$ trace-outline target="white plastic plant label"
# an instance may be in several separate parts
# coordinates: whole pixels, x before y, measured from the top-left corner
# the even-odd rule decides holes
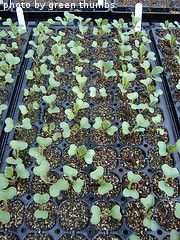
[[[137,3],[135,6],[135,17],[140,18],[140,19],[136,25],[135,29],[136,33],[137,31],[141,31],[141,27],[142,17],[142,4],[141,3]]]
[[[22,25],[24,27],[22,28],[26,30],[26,26],[25,22],[24,15],[23,11],[21,7],[17,7],[16,10],[18,21],[19,25]]]

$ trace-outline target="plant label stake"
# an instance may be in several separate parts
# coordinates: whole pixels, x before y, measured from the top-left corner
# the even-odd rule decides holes
[[[23,11],[21,7],[17,7],[16,10],[18,21],[19,25],[24,26],[22,28],[26,30],[25,19],[24,20],[24,15]]]
[[[137,23],[135,29],[136,33],[138,31],[141,31],[141,27],[142,17],[142,4],[141,3],[137,3],[135,6],[135,17],[140,19]]]

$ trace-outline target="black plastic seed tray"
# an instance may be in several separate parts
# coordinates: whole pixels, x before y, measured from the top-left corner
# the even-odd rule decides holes
[[[17,0],[13,0],[12,3],[15,5],[12,5],[11,10],[12,11],[16,11],[16,6],[19,6],[19,3],[25,13],[26,12],[62,12],[66,11],[77,12],[92,12],[96,11],[101,12],[108,12],[110,9],[110,0],[107,0],[106,3],[100,4],[98,4],[98,0],[78,1],[73,2],[62,0],[55,2],[49,1],[47,0],[43,2],[41,2],[37,0],[32,0],[27,2],[22,3],[22,2]]]
[[[178,13],[180,10],[179,1],[170,1],[172,0],[166,1],[146,1],[148,0],[140,1],[131,1],[130,3],[126,1],[120,0],[112,0],[112,2],[114,5],[112,9],[112,12],[134,12],[136,3],[141,2],[143,5],[143,12],[146,13],[159,13],[166,14],[171,13],[169,14]]]
[[[4,124],[4,122],[6,118],[10,112],[12,107],[14,103],[14,99],[15,93],[18,88],[18,84],[19,74],[20,74],[23,61],[25,52],[26,50],[27,45],[30,35],[30,31],[27,31],[26,36],[22,37],[22,39],[24,42],[23,47],[22,45],[19,49],[21,52],[19,58],[20,58],[20,62],[17,66],[13,73],[12,74],[14,80],[13,83],[8,86],[7,85],[4,89],[5,93],[7,93],[7,98],[5,102],[2,102],[2,104],[4,104],[8,106],[8,108],[2,112],[2,115],[0,119],[0,138],[2,141],[2,137],[1,135]],[[3,38],[3,41],[4,39],[7,45],[8,43],[8,42],[12,41],[12,40],[9,35],[8,39],[7,37]],[[2,27],[1,27],[1,29],[6,29]],[[3,89],[2,90],[3,92]]]
[[[172,109],[174,109],[176,118],[177,118],[179,123],[180,123],[180,102],[178,98],[178,88],[177,90],[176,85],[178,82],[176,83],[171,80],[175,75],[177,82],[179,78],[178,77],[180,73],[179,71],[173,70],[170,73],[171,68],[172,70],[175,62],[176,66],[178,65],[177,60],[173,59],[169,59],[172,63],[172,67],[165,65],[168,63],[165,63],[165,59],[162,52],[162,48],[159,43],[159,41],[161,38],[161,37],[157,35],[156,30],[158,30],[163,31],[161,27],[157,24],[156,23],[155,27],[152,27],[151,30],[152,37],[154,38],[155,47],[156,51],[158,54],[159,63],[164,69],[164,75],[167,86],[168,94],[171,98],[172,104]],[[169,29],[171,35],[172,32],[172,29]],[[177,44],[176,51],[178,51],[178,46]],[[178,129],[180,126],[180,125],[178,125]]]
[[[71,205],[80,203],[88,208],[88,217],[85,224],[81,230],[75,228],[67,229],[61,225],[61,219],[57,216],[51,228],[38,230],[31,227],[27,224],[25,215],[21,224],[16,228],[5,231],[0,228],[0,233],[6,234],[10,233],[14,234],[14,238],[25,240],[30,236],[37,237],[39,233],[44,234],[44,239],[71,239],[94,240],[101,235],[103,240],[110,235],[119,239],[127,240],[131,234],[140,234],[129,227],[125,218],[125,211],[127,204],[135,201],[131,198],[125,198],[122,193],[122,184],[124,176],[129,170],[122,165],[122,154],[123,149],[128,148],[133,149],[137,148],[142,151],[146,162],[145,167],[136,171],[146,175],[149,182],[149,190],[154,196],[156,201],[154,207],[155,215],[155,219],[158,225],[157,231],[145,231],[145,235],[150,235],[156,239],[162,239],[170,233],[161,227],[158,221],[157,212],[156,208],[160,202],[168,200],[164,198],[158,197],[154,191],[152,181],[153,176],[157,173],[161,171],[151,166],[149,161],[148,154],[149,150],[155,146],[149,144],[145,139],[145,134],[142,132],[142,140],[140,144],[134,146],[121,143],[117,133],[115,136],[115,143],[106,146],[116,153],[116,159],[117,163],[115,167],[105,172],[109,172],[118,178],[120,189],[116,197],[111,196],[106,199],[101,198],[95,194],[91,186],[89,188],[89,192],[82,198],[70,199],[61,192],[59,198],[51,198],[51,202],[53,202],[61,215],[66,213],[62,212],[63,205],[71,201]],[[121,207],[122,219],[120,228],[118,230],[100,231],[90,223],[91,214],[90,210],[93,204],[102,201],[107,201],[114,202]],[[178,138],[178,134],[175,128],[170,109],[170,103],[165,90],[166,86],[162,83],[156,83],[156,88],[163,90],[164,94],[160,96],[160,100],[155,106],[161,110],[164,121],[160,125],[168,131],[169,144],[174,144]],[[25,88],[30,88],[27,84],[27,79],[25,74],[25,70],[30,70],[32,65],[32,60],[26,59],[24,60],[19,82],[19,88],[16,94],[14,105],[16,105],[16,109],[11,115],[15,123],[21,123],[20,116],[19,105],[24,104],[23,97]],[[110,110],[106,116],[108,117],[112,110],[114,118],[111,124],[117,126],[119,130],[122,124],[117,117],[117,110],[124,106],[116,100],[118,88],[113,81],[106,89],[112,92],[113,98],[111,102],[107,105]],[[70,66],[68,70],[63,73],[67,76],[68,81],[66,86],[57,88],[58,91],[63,90],[66,92],[66,101],[57,105],[66,109],[72,106],[69,98],[72,87],[70,80],[72,73],[73,56],[71,53],[66,59]],[[64,156],[70,144],[64,139],[57,144],[51,146],[60,150],[62,155],[61,162],[56,168],[50,171],[55,172],[62,178],[63,174]],[[15,130],[6,135],[1,162],[1,173],[7,165],[6,158],[10,156],[12,151],[10,145],[10,141],[14,138]],[[88,58],[90,61],[90,69],[84,72],[90,79],[89,85],[83,89],[89,90],[89,87],[93,86],[93,76],[97,75],[92,63],[99,60],[92,56],[93,49],[90,45],[84,48],[90,48],[90,55]],[[40,115],[39,120],[31,124],[37,129],[37,136],[40,136],[43,125],[47,123],[44,119],[44,111],[47,107],[46,103],[42,101],[39,105],[40,107]],[[18,199],[26,206],[26,213],[33,202],[33,197],[30,184],[27,191],[22,197],[14,197],[14,201]],[[92,134],[92,126],[94,122],[93,116],[93,109],[101,106],[96,104],[90,98],[90,122],[91,126],[90,131]],[[85,144],[88,149],[96,149],[105,146],[94,142],[91,135],[90,138]],[[94,162],[82,170],[90,180],[90,174],[95,168]],[[73,32],[68,36],[69,40],[74,40],[77,26],[71,25],[67,28]],[[174,167],[180,169],[179,153],[173,154],[174,163]],[[33,169],[36,164],[34,159],[31,164],[27,169],[30,173],[30,181],[32,181],[34,174]],[[51,27],[57,33],[63,28],[60,24]],[[131,89],[139,92],[143,89],[136,84]],[[38,147],[38,143],[34,140],[28,147]],[[103,61],[113,60],[117,62],[111,54]],[[93,40],[92,30],[93,26],[89,26],[90,32],[89,39]],[[180,196],[170,199],[173,201],[180,201]],[[111,45],[107,48],[111,52],[116,48]],[[114,36],[108,36],[105,39],[113,40]],[[144,29],[149,30],[149,24],[145,24]],[[64,121],[72,125],[65,116]],[[68,226],[75,222],[75,221],[68,221]],[[48,87],[48,79],[43,86]],[[55,126],[59,125],[58,119],[56,119]],[[148,51],[152,49],[148,44]],[[28,25],[32,27],[37,27],[31,24]],[[152,69],[155,65],[152,62]],[[36,37],[32,39],[36,42]],[[29,44],[28,49],[32,48]],[[51,70],[51,65],[48,66]],[[81,217],[84,216],[82,212]],[[48,234],[49,238],[45,235]]]

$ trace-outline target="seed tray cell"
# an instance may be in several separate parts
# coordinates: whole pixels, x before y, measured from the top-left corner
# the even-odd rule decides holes
[[[155,146],[146,141],[145,131],[141,134],[142,142],[136,145],[123,144],[117,133],[115,135],[115,141],[108,145],[93,141],[92,128],[94,123],[93,112],[96,107],[99,107],[103,104],[97,104],[90,97],[89,106],[89,110],[90,114],[88,118],[91,126],[89,131],[91,134],[89,140],[85,145],[89,149],[96,149],[100,147],[108,147],[114,150],[116,153],[117,166],[109,170],[105,170],[105,174],[112,174],[118,178],[120,184],[120,189],[115,196],[107,194],[107,198],[102,197],[95,193],[92,181],[87,194],[82,198],[73,199],[69,198],[61,191],[59,196],[56,199],[51,197],[51,201],[56,205],[59,211],[63,205],[71,200],[73,205],[80,202],[88,207],[87,219],[81,230],[74,227],[66,229],[60,223],[58,215],[53,226],[48,229],[35,229],[27,224],[27,219],[24,217],[22,222],[19,227],[12,231],[8,229],[7,233],[12,232],[20,239],[26,240],[30,234],[48,234],[47,239],[76,239],[99,240],[100,234],[105,239],[112,235],[123,240],[128,239],[131,234],[139,234],[129,226],[125,217],[127,204],[134,202],[132,198],[125,198],[122,193],[123,180],[130,169],[124,167],[121,163],[122,158],[121,153],[126,148],[134,149],[139,148],[143,153],[146,163],[145,167],[139,170],[133,168],[134,172],[138,172],[147,178],[149,191],[155,196],[155,203],[154,207],[155,217],[158,227],[157,231],[145,231],[145,235],[151,235],[153,239],[163,239],[169,232],[162,228],[158,223],[157,212],[156,208],[159,202],[167,199],[157,197],[153,191],[152,176],[161,170],[152,167],[149,162],[148,151]],[[121,226],[116,230],[98,230],[97,226],[91,225],[90,220],[91,214],[90,210],[93,205],[102,202],[114,202],[121,207],[121,213],[123,217],[121,221]],[[178,137],[171,114],[169,111],[169,99],[166,95],[166,84],[157,82],[154,88],[163,90],[164,94],[159,97],[159,101],[155,106],[162,111],[163,121],[160,125],[168,131],[169,140],[168,144],[174,144]],[[19,105],[26,105],[23,99],[24,93],[24,88],[29,89],[32,87],[27,84],[28,80],[24,71],[31,69],[33,61],[26,58],[23,63],[22,71],[19,80],[19,86],[14,103],[16,107],[15,111],[10,116],[14,119],[14,124],[21,123]],[[115,83],[115,77],[112,77],[112,82],[105,88],[112,92],[112,101],[104,106],[112,109],[112,116],[109,116],[110,110],[106,116],[113,119],[111,122],[113,126],[118,126],[118,132],[122,125],[122,123],[117,115],[119,109],[126,105],[118,102],[116,92],[119,90]],[[69,63],[69,67],[64,73],[68,78],[63,87],[55,88],[52,90],[63,90],[67,93],[64,101],[55,105],[65,109],[70,108],[72,104],[70,99],[72,88],[75,84],[71,81],[73,69],[74,57],[70,52],[66,59]],[[70,145],[67,139],[62,138],[57,144],[53,143],[48,149],[57,147],[61,152],[61,160],[58,166],[50,171],[52,174],[55,173],[62,179],[63,175],[64,157]],[[83,88],[89,91],[89,87],[95,86],[93,80],[98,71],[94,68],[93,63],[98,61],[98,56],[94,57],[92,55],[94,48],[88,46],[84,49],[90,49],[90,54],[88,58],[90,61],[90,68],[82,73],[87,75],[89,80],[89,84]],[[15,137],[15,129],[6,135],[5,147],[2,155],[1,173],[7,165],[6,160],[12,153],[12,149],[9,142]],[[40,136],[43,125],[51,123],[44,120],[44,111],[48,106],[44,101],[40,101],[39,105],[40,109],[40,118],[31,124],[38,130],[36,136]],[[32,185],[30,185],[26,193],[22,196],[17,196],[13,199],[18,199],[22,201],[26,207],[26,216],[28,206],[33,203]],[[90,178],[90,173],[96,169],[94,162],[81,170],[84,173]],[[31,163],[27,168],[30,174],[30,181],[32,182],[34,176],[33,169],[37,164],[34,158]],[[73,41],[76,37],[74,35],[79,26],[73,25],[66,27],[72,31],[68,39]],[[174,167],[180,169],[179,160],[179,154],[173,154],[174,163]],[[129,90],[140,92],[143,88],[136,82]],[[51,26],[56,35],[64,27],[60,25]],[[68,226],[74,224],[77,214],[75,209],[73,213],[74,220],[70,219]],[[32,140],[28,147],[38,147],[39,145],[36,140]],[[65,115],[63,121],[73,126],[75,121],[69,121]],[[93,25],[89,26],[90,32],[89,39],[94,40],[92,33]],[[149,38],[149,25],[145,24],[144,30],[146,30]],[[114,60],[113,55],[103,59],[105,61]],[[45,79],[43,86],[48,87],[48,75]],[[115,37],[106,35],[104,39],[109,41]],[[111,52],[115,47],[109,45],[107,49]],[[55,125],[59,127],[59,119],[55,119]],[[31,40],[37,42],[37,37],[31,36]],[[179,201],[180,197],[170,198],[174,201]],[[30,45],[28,45],[27,51],[31,49],[36,49]],[[147,51],[151,51],[151,46],[147,44]],[[48,68],[52,70],[53,66],[48,63]],[[155,63],[151,62],[151,68],[155,67]],[[37,26],[30,24],[32,28]],[[0,233],[5,232],[1,228]],[[34,226],[37,224],[35,219]],[[138,98],[137,103],[141,100]],[[180,181],[179,176],[177,181]],[[140,113],[139,109],[137,112]]]

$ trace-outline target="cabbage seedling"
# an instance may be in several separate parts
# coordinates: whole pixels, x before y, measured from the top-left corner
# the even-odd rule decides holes
[[[95,225],[99,223],[101,218],[104,219],[105,219],[111,216],[112,217],[115,219],[120,220],[122,217],[122,215],[120,211],[120,207],[119,205],[115,205],[112,209],[106,209],[102,211],[101,210],[98,206],[94,205],[91,208],[92,216],[90,220],[93,225]]]
[[[56,95],[54,94],[52,94],[48,96],[43,96],[43,100],[47,103],[49,104],[48,113],[52,114],[55,113],[59,113],[60,111],[59,107],[55,107],[54,108],[53,103],[56,99]]]
[[[71,133],[71,131],[68,124],[69,123],[63,122],[60,123],[60,128],[64,129],[63,130],[63,137],[65,138],[69,138]]]
[[[99,185],[101,185],[98,188],[98,193],[101,195],[103,195],[107,193],[113,189],[113,185],[111,183],[107,183],[103,178],[104,172],[104,168],[102,166],[98,166],[96,170],[90,173],[90,177],[95,180],[97,180]]]
[[[80,22],[78,25],[79,30],[81,33],[81,35],[77,34],[76,36],[80,38],[80,39],[84,39],[84,36],[85,34],[88,30],[88,26],[84,26],[90,21],[91,21],[91,18],[88,18],[83,22],[84,19],[82,17],[78,17],[78,19]]]
[[[36,138],[36,140],[39,144],[41,146],[40,150],[41,148],[41,152],[43,156],[43,153],[44,149],[52,144],[52,139],[48,137],[49,138],[44,138],[39,136],[39,137]]]
[[[37,79],[37,80],[40,79],[41,76],[44,75],[48,75],[49,73],[49,69],[48,71],[47,66],[46,64],[42,64],[40,67],[40,68],[36,66],[33,68],[33,71],[29,70],[26,70],[26,78],[30,80]]]
[[[162,73],[164,69],[163,68],[159,66],[155,66],[151,71],[150,69],[150,65],[149,61],[146,60],[142,63],[140,63],[140,66],[144,69],[146,74],[146,78],[151,78],[153,80],[158,82],[162,82],[162,79],[159,77],[153,77],[153,75],[157,75]],[[146,80],[147,79],[139,81],[144,84],[146,87],[149,86],[150,83],[151,83],[150,80],[151,79]],[[151,86],[149,87],[151,87],[150,90],[150,91],[154,90],[153,86]]]
[[[84,109],[89,107],[89,104],[87,102],[83,102],[81,99],[77,98],[75,103],[73,105],[73,110],[71,109],[67,109],[66,108],[65,113],[67,116],[68,120],[71,120],[75,118],[75,116],[77,116],[79,110]]]
[[[0,74],[1,76],[5,76],[5,74],[10,73],[12,71],[12,67],[15,65],[19,64],[20,60],[20,58],[19,57],[15,57],[10,53],[1,53],[0,58],[1,56],[2,61],[0,63]]]
[[[173,196],[174,192],[174,188],[170,186],[169,185],[167,182],[169,178],[175,178],[179,176],[179,172],[176,168],[172,168],[166,164],[163,164],[161,167],[162,170],[165,176],[165,180],[158,183],[158,187],[163,191],[169,196]]]
[[[153,231],[155,231],[157,228],[157,224],[155,220],[150,219],[150,218],[153,214],[152,211],[148,210],[154,205],[155,202],[154,197],[152,194],[150,194],[145,198],[141,198],[140,200],[141,202],[144,206],[146,210],[144,216],[143,224],[144,226],[149,228]]]
[[[125,20],[121,18],[121,20],[120,18],[117,22],[117,20],[113,20],[112,25],[118,30],[118,34],[119,36],[122,32],[122,29],[124,29],[128,28],[128,24],[123,21]]]
[[[21,151],[27,148],[28,146],[28,144],[26,142],[22,141],[11,140],[10,143],[11,148],[12,146],[13,151],[13,155],[17,158],[19,158],[19,151]]]
[[[154,131],[159,131],[160,135],[163,135],[164,134],[164,130],[160,128],[158,128],[157,124],[160,123],[161,119],[161,116],[159,115],[155,116],[157,117],[152,117],[152,121],[154,124],[154,128],[153,126]]]
[[[72,91],[76,93],[78,98],[81,99],[85,98],[84,97],[84,93],[82,92],[82,88],[83,88],[87,80],[87,77],[83,76],[83,77],[79,74],[74,73],[72,74],[76,76],[77,83],[78,81],[79,86],[74,86],[72,89]]]
[[[99,69],[101,73],[101,77],[103,78],[103,77],[107,78],[115,76],[117,76],[117,74],[113,69],[112,71],[113,67],[113,61],[109,61],[105,62],[103,60],[99,60],[97,63],[93,63],[93,65]]]
[[[135,80],[136,76],[134,73],[122,72],[124,71],[119,70],[119,72],[118,70],[119,74],[122,78],[122,82],[117,84],[117,85],[120,89],[122,93],[126,93],[127,92],[127,88],[131,86],[131,82]]]
[[[62,191],[67,190],[69,188],[69,184],[66,180],[62,179],[59,179],[58,181],[50,186],[50,190],[48,191],[50,191],[50,195],[53,197],[58,197],[61,190]]]
[[[132,190],[131,187],[133,183],[137,183],[141,180],[141,176],[137,174],[131,173],[133,172],[128,172],[127,175],[127,179],[128,177],[129,183],[128,188],[125,188],[123,191],[123,195],[126,197],[131,197],[135,199],[138,199],[139,197],[139,192],[138,194],[137,190]]]
[[[90,92],[90,96],[93,98],[94,97],[99,97],[97,98],[103,97],[107,97],[107,93],[105,88],[100,88],[97,94],[97,89],[95,87],[91,87],[89,88]]]
[[[23,119],[25,114],[26,115],[28,112],[29,114],[30,119],[33,115],[33,110],[35,110],[39,109],[39,105],[36,101],[34,102],[32,103],[34,104],[30,103],[29,103],[27,107],[24,105],[19,105],[19,110],[20,108],[21,114],[23,115]]]
[[[89,120],[85,117],[83,117],[80,121],[80,125],[76,124],[74,125],[70,131],[71,132],[74,134],[76,134],[82,129],[88,129],[92,126],[89,124]]]
[[[0,189],[0,201],[3,201],[5,205],[3,209],[0,209],[0,221],[4,223],[8,223],[10,221],[10,217],[11,217],[8,211],[8,207],[7,202],[8,200],[13,198],[16,194],[16,192],[17,192],[15,187],[11,187],[5,190]]]
[[[85,146],[83,145],[78,147],[74,144],[71,144],[69,150],[68,149],[68,153],[70,156],[74,156],[75,155],[78,161],[79,160],[84,159],[87,164],[91,164],[93,160],[94,154],[95,156],[95,151],[92,149],[87,150]]]
[[[38,194],[35,194],[33,198],[36,203],[40,204],[40,211],[39,209],[34,212],[34,215],[38,220],[39,218],[46,219],[48,218],[48,211],[44,210],[43,209],[43,205],[49,201],[49,194],[45,193],[46,194],[41,194],[43,195],[36,193]]]
[[[9,118],[6,118],[5,122],[6,126],[4,130],[6,133],[9,132],[10,132],[14,129],[13,128],[19,131],[22,131],[23,128],[28,130],[32,128],[32,126],[30,122],[30,119],[28,118],[23,119],[22,122],[24,124],[20,125],[18,122],[14,127],[14,124],[13,119]]]
[[[169,42],[171,48],[175,47],[175,46],[180,44],[180,42],[177,41],[173,33],[171,33],[171,36],[168,32],[164,38],[165,39]]]
[[[159,152],[160,156],[171,156],[169,155],[175,152],[179,152],[180,154],[180,139],[174,144],[176,145],[171,145],[167,146],[164,142],[160,141],[158,142]]]
[[[68,179],[72,185],[73,188],[76,193],[80,193],[82,188],[84,184],[84,180],[83,180],[79,178],[77,178],[78,171],[75,169],[66,165],[63,168],[64,175],[68,177]]]
[[[137,50],[139,51],[133,50],[132,51],[132,58],[138,60],[139,63],[141,64],[144,60],[148,59],[154,61],[156,60],[155,55],[155,53],[151,51],[150,51],[147,52],[147,47],[145,47],[147,46],[143,43],[142,42],[140,46],[139,43],[135,46],[140,49]],[[147,53],[147,54],[146,55],[146,51]]]
[[[6,21],[2,23],[4,26],[8,26],[10,27],[10,31],[9,29],[8,33],[12,39],[16,39],[19,46],[20,40],[21,35],[22,35],[26,33],[26,31],[23,27],[22,25],[17,26],[17,25],[16,21],[15,23],[13,23],[11,18],[7,18],[9,19],[6,19]]]
[[[138,114],[136,117],[136,125],[132,128],[131,132],[129,129],[130,125],[128,122],[124,121],[122,124],[122,130],[123,134],[127,135],[128,134],[132,135],[134,131],[135,132],[143,132],[147,126],[148,127],[150,124],[151,123],[147,120],[145,120],[142,114]]]
[[[95,129],[99,129],[103,131],[103,133],[107,133],[109,136],[113,136],[114,134],[118,129],[117,127],[113,126],[112,127],[110,122],[106,120],[102,121],[100,117],[96,117],[95,120],[95,122],[93,126]]]
[[[51,122],[49,126],[46,124],[45,123],[42,129],[43,131],[48,133],[48,135],[52,136],[53,141],[57,141],[56,140],[61,138],[61,136],[62,136],[60,132],[57,132],[53,134],[52,131],[55,130],[55,126],[56,127],[54,123],[54,121],[52,124]]]
[[[171,21],[170,23],[167,19],[164,23],[160,23],[160,27],[161,26],[163,30],[167,31],[171,28],[175,28],[175,26]]]
[[[102,36],[107,33],[110,33],[111,24],[108,23],[108,19],[104,19],[100,18],[99,19],[95,19],[96,25],[97,23],[98,28],[96,27],[93,28],[93,35],[97,36],[99,40],[100,39],[101,39]]]
[[[75,15],[66,11],[64,13],[64,18],[63,19],[59,16],[58,16],[54,19],[58,21],[60,22],[61,22],[61,24],[65,27],[65,31],[68,24],[69,23],[74,21],[74,19],[78,19]]]
[[[56,44],[55,44],[51,47],[51,51],[52,55],[46,56],[44,56],[43,61],[47,60],[48,59],[51,63],[51,64],[55,65],[59,63],[61,59],[61,57],[65,55],[68,52],[66,48],[65,49],[65,44],[60,44],[62,45]]]
[[[54,88],[58,88],[60,86],[60,82],[59,82],[54,79],[55,75],[51,70],[49,73],[50,74],[49,81],[48,94],[50,95],[51,94],[51,90]],[[63,71],[65,70],[63,69],[62,69]]]
[[[40,164],[39,166],[35,166],[33,170],[34,174],[40,177],[42,181],[44,181],[46,183],[50,183],[49,179],[47,175],[47,172],[48,174],[50,168],[49,164],[47,160],[41,160]]]
[[[71,53],[75,55],[78,62],[83,63],[89,63],[89,60],[87,59],[81,59],[79,54],[85,49],[81,46],[83,44],[79,41],[76,41],[76,42],[72,40],[73,41],[70,41],[67,45],[70,49],[71,52],[73,52]]]

